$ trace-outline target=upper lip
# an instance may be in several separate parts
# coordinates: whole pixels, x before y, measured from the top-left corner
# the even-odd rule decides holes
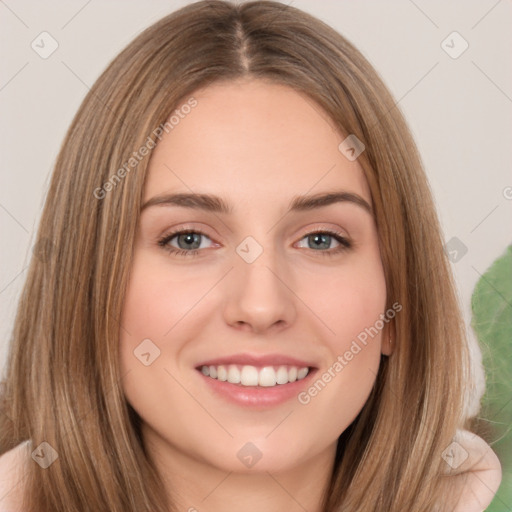
[[[264,355],[250,354],[233,354],[228,356],[219,357],[201,362],[198,366],[199,369],[203,366],[212,366],[227,365],[231,364],[236,365],[249,365],[258,367],[273,366],[295,366],[301,368],[307,367],[311,368],[315,367],[312,363],[282,354],[268,354]]]

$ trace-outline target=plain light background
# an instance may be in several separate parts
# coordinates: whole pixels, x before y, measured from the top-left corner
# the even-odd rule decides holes
[[[329,24],[352,42],[370,61],[382,77],[405,115],[419,148],[434,195],[446,242],[451,240],[452,264],[466,321],[470,325],[470,298],[477,280],[511,242],[512,196],[511,153],[512,117],[512,70],[510,63],[512,4],[507,0],[434,0],[372,0],[286,0],[288,4],[313,14]],[[87,91],[112,59],[145,28],[191,1],[155,0],[113,1],[109,0],[57,1],[0,0],[0,148],[1,154],[0,204],[1,267],[0,274],[0,379],[3,375],[16,307],[25,278],[52,169],[66,131]],[[46,30],[58,43],[58,49],[44,60],[31,46]],[[469,330],[477,369],[480,356],[473,333]],[[483,372],[478,372],[480,383],[473,407],[483,390]]]

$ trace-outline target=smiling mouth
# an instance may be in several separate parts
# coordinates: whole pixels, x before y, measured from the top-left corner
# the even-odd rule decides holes
[[[204,365],[197,368],[203,375],[222,382],[227,382],[235,385],[249,387],[275,387],[299,381],[305,378],[310,373],[311,367],[301,367],[289,365],[269,366],[258,367],[251,365],[240,365],[230,364],[228,365]]]

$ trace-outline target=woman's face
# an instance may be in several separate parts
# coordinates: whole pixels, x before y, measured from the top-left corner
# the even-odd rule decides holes
[[[288,87],[259,81],[238,81],[211,86],[193,95],[197,102],[159,142],[151,158],[143,200],[150,203],[142,210],[121,328],[121,362],[126,398],[143,420],[143,437],[157,459],[170,454],[230,471],[276,471],[290,469],[319,457],[333,458],[337,439],[357,415],[367,399],[376,378],[381,351],[387,353],[388,322],[384,322],[386,289],[374,219],[363,204],[371,205],[371,195],[359,163],[338,148],[345,137],[338,133],[323,111],[312,100]],[[327,194],[349,194],[336,201],[325,200]],[[192,195],[196,197],[172,201],[174,194]],[[325,198],[314,203],[311,198]]]

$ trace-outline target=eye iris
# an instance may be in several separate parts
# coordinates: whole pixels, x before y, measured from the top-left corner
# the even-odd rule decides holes
[[[323,247],[321,248],[329,248],[331,235],[327,234],[325,234],[317,233],[309,236],[314,240],[314,243],[316,244],[318,240],[327,238],[328,240],[327,242],[323,242]],[[315,244],[315,248],[320,246],[316,245]],[[322,242],[319,243],[322,245]]]
[[[185,233],[187,234],[182,234],[178,236],[178,245],[183,249],[195,249],[199,248],[200,244],[200,237],[201,235],[197,233]],[[180,240],[184,239],[186,244],[189,244],[194,242],[194,237],[196,243],[193,247],[190,245],[185,245],[185,247],[181,247]]]

